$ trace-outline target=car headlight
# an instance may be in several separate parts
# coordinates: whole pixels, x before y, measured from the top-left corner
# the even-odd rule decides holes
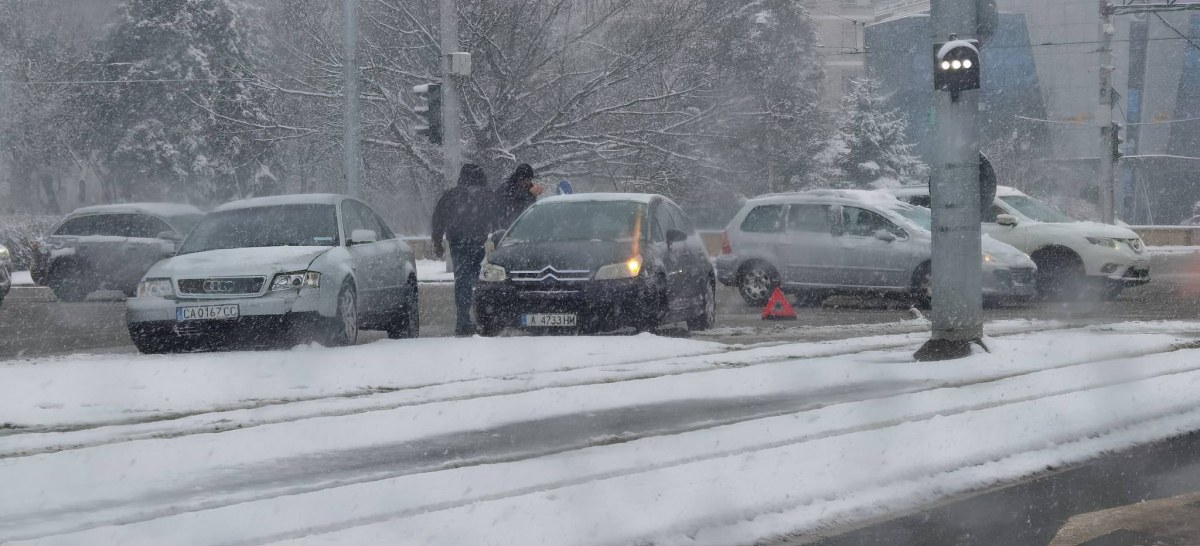
[[[320,273],[313,271],[300,271],[294,272],[276,274],[272,281],[270,290],[275,291],[306,288],[319,288],[320,284]]]
[[[643,266],[641,257],[634,257],[624,262],[603,266],[596,272],[595,280],[606,280],[638,277]]]
[[[0,245],[0,261],[7,261],[10,257],[10,253],[8,249],[4,245]]]
[[[170,279],[160,278],[154,279],[147,279],[139,283],[137,289],[137,297],[141,298],[148,297],[153,297],[162,298],[174,296],[174,289]]]
[[[994,256],[986,252],[982,254],[982,261],[985,263],[990,263],[996,261],[995,257]]]
[[[502,282],[507,280],[507,272],[505,268],[486,262],[482,262],[480,271],[479,280],[487,282]]]
[[[1094,245],[1101,246],[1115,250],[1118,249],[1121,244],[1119,240],[1110,238],[1087,237],[1087,240]]]

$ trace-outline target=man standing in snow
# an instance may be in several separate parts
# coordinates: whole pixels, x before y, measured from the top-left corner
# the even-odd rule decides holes
[[[497,221],[497,227],[501,229],[507,229],[522,212],[536,201],[538,195],[542,193],[542,187],[534,183],[534,172],[530,164],[520,164],[513,173],[496,191],[499,210]]]
[[[492,194],[488,191],[486,175],[477,164],[464,164],[461,169],[457,186],[446,191],[438,201],[432,218],[432,242],[436,256],[440,258],[444,255],[443,236],[448,240],[454,268],[455,286],[455,302],[457,310],[455,334],[460,336],[471,335],[476,331],[471,317],[472,293],[474,284],[479,276],[481,263],[484,258],[484,244],[494,224],[496,213]]]

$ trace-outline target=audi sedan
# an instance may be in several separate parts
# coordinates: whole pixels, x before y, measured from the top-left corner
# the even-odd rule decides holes
[[[543,332],[586,333],[624,329],[647,330],[666,323],[686,321],[691,330],[711,328],[715,314],[715,273],[702,243],[683,210],[664,196],[645,194],[579,194],[550,197],[529,207],[500,238],[496,248],[482,265],[480,279],[474,290],[474,305],[480,333],[494,336],[506,326]]]
[[[316,342],[328,345],[355,344],[360,328],[386,330],[392,338],[416,337],[419,331],[417,286],[413,253],[369,206],[358,200],[341,195],[315,194],[256,198],[224,204],[201,219],[173,257],[154,264],[138,286],[136,297],[127,300],[127,319],[130,335],[140,351],[150,353],[209,347],[220,341],[230,340],[269,345]]]

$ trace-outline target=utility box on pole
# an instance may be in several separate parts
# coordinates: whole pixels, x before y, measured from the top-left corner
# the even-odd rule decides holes
[[[943,360],[971,355],[971,344],[982,339],[981,219],[980,154],[977,124],[979,105],[979,74],[982,69],[977,40],[970,39],[977,34],[977,2],[973,0],[931,0],[932,44],[936,44],[934,64],[934,100],[936,119],[930,191],[932,219],[931,302],[932,339],[914,355],[919,360]]]

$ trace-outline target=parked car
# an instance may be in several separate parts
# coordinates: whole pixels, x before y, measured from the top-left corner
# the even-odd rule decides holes
[[[36,245],[31,272],[34,282],[51,288],[60,301],[81,301],[91,292],[102,289],[119,290],[132,296],[144,273],[156,262],[173,254],[178,244],[203,214],[199,209],[188,205],[161,203],[136,203],[79,208],[65,217]]]
[[[999,186],[992,206],[983,219],[983,231],[998,240],[1005,242],[1030,255],[1038,267],[1038,291],[1046,299],[1075,298],[1091,294],[1114,300],[1125,288],[1142,285],[1151,281],[1149,262],[1142,239],[1127,227],[1075,220],[1046,203],[1011,187]],[[928,186],[914,186],[890,190],[898,197],[906,202],[925,207],[931,205]]]
[[[181,245],[177,254],[152,266],[138,286],[136,297],[127,300],[127,319],[130,335],[140,351],[150,353],[209,347],[215,342],[232,341],[274,345],[315,341],[329,345],[355,344],[359,329],[385,329],[392,338],[417,337],[419,330],[417,277],[413,252],[366,203],[343,195],[315,194],[256,198],[226,203],[204,216]]]
[[[11,261],[9,251],[4,245],[0,245],[0,302],[1,304],[9,291],[12,283],[11,276]]]
[[[904,203],[887,193],[877,191],[827,190],[763,196],[748,201],[733,219],[724,233],[722,253],[716,260],[719,281],[737,287],[747,304],[763,306],[776,287],[815,304],[828,295],[850,293],[894,294],[910,296],[917,304],[927,305],[930,299],[931,219],[929,210]],[[985,236],[982,242],[983,295],[989,299],[1033,297],[1036,267],[1029,257],[1013,247]]]
[[[645,331],[666,323],[686,321],[690,330],[703,330],[712,327],[715,315],[715,275],[702,241],[685,212],[670,200],[657,194],[567,194],[543,199],[526,210],[500,238],[496,248],[485,261],[474,294],[474,306],[479,328],[484,335],[494,335],[507,326],[542,331],[598,332],[632,328]]]

